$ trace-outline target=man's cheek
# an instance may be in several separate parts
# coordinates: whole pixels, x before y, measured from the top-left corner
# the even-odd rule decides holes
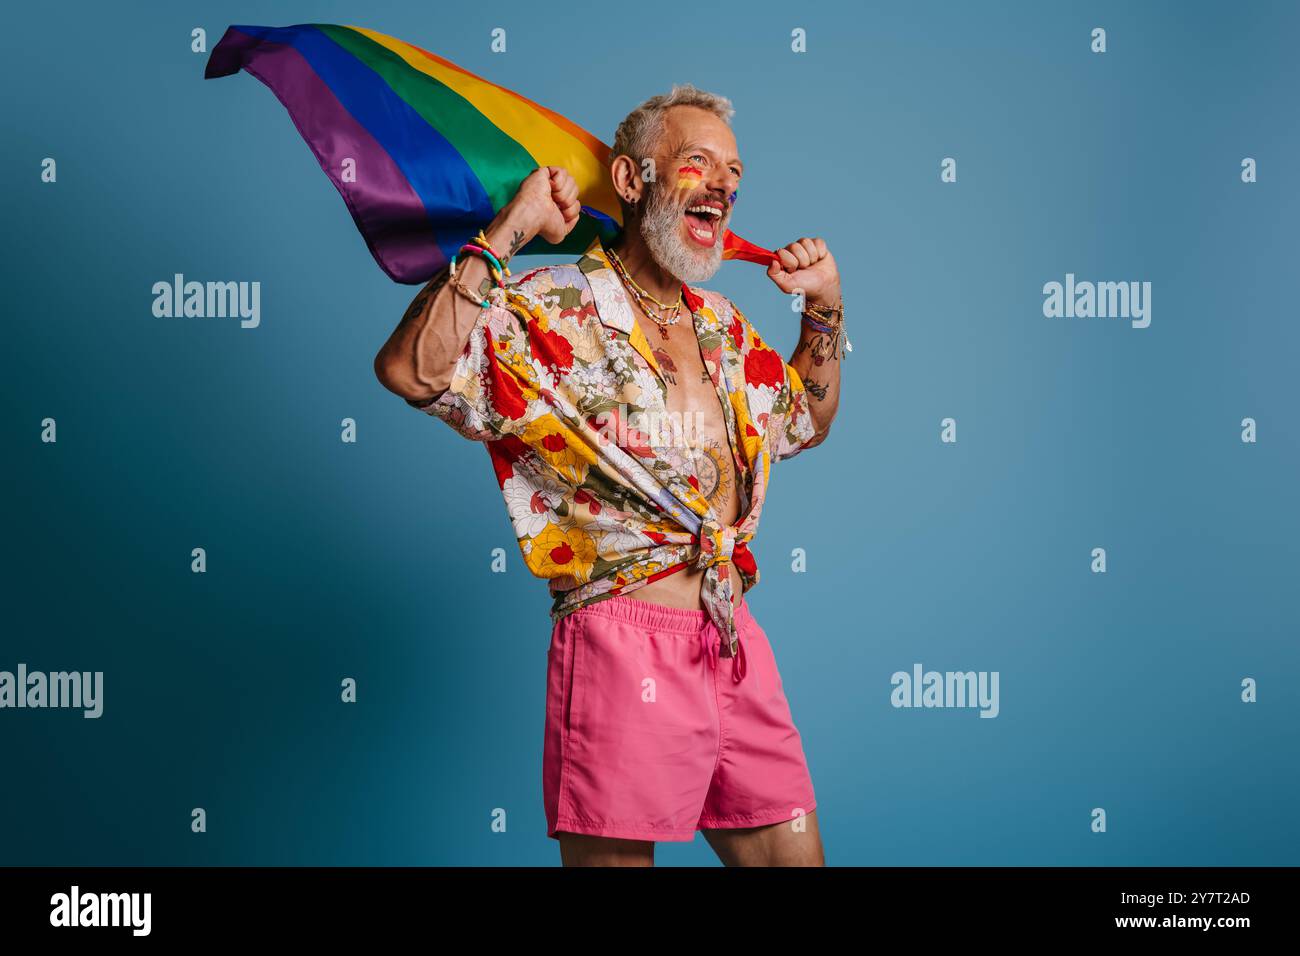
[[[703,174],[696,167],[686,166],[678,170],[676,189],[688,192],[693,191],[698,188]]]

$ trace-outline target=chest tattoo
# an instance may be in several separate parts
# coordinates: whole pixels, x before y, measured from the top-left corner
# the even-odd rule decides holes
[[[690,448],[690,456],[701,494],[719,511],[728,504],[731,487],[730,482],[729,449],[716,439],[709,437],[704,437]]]
[[[652,353],[662,372],[665,380],[669,384],[677,384],[676,374],[678,370],[670,354],[664,348],[654,348]]]

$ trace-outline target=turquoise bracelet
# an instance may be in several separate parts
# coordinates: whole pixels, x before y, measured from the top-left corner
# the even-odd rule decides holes
[[[450,275],[455,277],[456,263],[462,253],[469,252],[476,254],[485,259],[489,263],[489,267],[498,286],[503,285],[502,278],[505,269],[495,255],[479,246],[467,243],[450,259]]]

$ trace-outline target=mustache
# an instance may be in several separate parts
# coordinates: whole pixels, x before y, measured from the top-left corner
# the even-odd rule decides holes
[[[674,207],[678,210],[683,210],[692,205],[706,201],[715,201],[721,204],[719,224],[724,224],[729,221],[734,206],[728,196],[715,189],[707,189],[698,190],[678,200],[679,191],[658,180],[652,180],[650,186],[650,196],[646,214],[652,210],[668,206]]]

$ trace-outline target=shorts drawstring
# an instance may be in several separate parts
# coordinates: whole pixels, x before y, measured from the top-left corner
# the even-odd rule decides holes
[[[705,657],[708,659],[711,669],[716,670],[719,651],[721,642],[720,638],[710,638],[711,628],[707,626],[700,629],[702,651]]]
[[[733,682],[738,683],[743,679],[747,671],[744,643],[737,640],[736,653],[733,659],[732,672]]]
[[[704,656],[708,659],[711,669],[716,670],[722,641],[721,637],[716,635],[716,628],[704,627],[701,631],[701,645]],[[745,676],[747,672],[747,664],[743,641],[736,640],[736,652],[733,657],[732,672],[733,683],[739,683]]]

